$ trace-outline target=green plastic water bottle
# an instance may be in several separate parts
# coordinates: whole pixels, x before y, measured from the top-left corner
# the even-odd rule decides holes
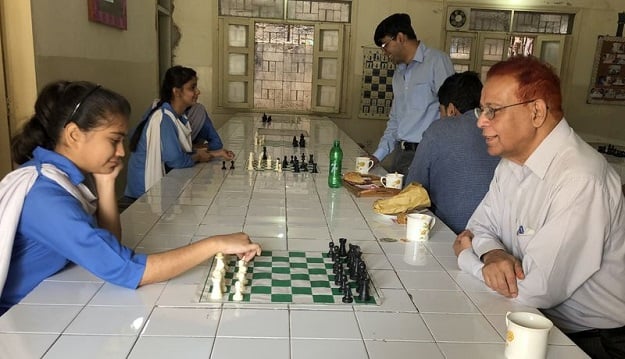
[[[328,184],[330,188],[337,188],[341,187],[342,183],[342,173],[341,175],[343,153],[340,144],[340,140],[335,140],[332,149],[330,150],[329,161]]]

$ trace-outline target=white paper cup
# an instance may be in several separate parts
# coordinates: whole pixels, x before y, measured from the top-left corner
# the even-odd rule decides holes
[[[406,239],[409,241],[425,241],[429,240],[429,235],[430,231],[433,227],[436,221],[435,217],[425,214],[416,213],[412,213],[407,215],[407,222]]]
[[[403,174],[395,173],[390,173],[380,178],[380,181],[384,187],[389,188],[402,189],[403,179],[404,175]]]
[[[507,328],[505,348],[505,357],[509,359],[544,359],[546,356],[549,330],[554,326],[550,320],[539,314],[527,312],[506,312],[506,322]]]
[[[424,243],[416,242],[410,242],[406,243],[403,260],[406,263],[413,266],[423,266],[427,264],[428,251],[427,250]]]
[[[361,174],[368,174],[369,170],[373,167],[374,163],[374,161],[368,157],[356,157],[355,170],[357,172]]]

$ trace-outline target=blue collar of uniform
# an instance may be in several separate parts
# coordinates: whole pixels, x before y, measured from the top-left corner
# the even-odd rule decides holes
[[[33,152],[33,159],[24,164],[24,166],[29,165],[34,165],[40,168],[41,164],[46,163],[52,164],[67,175],[72,183],[75,185],[82,183],[85,179],[84,175],[76,165],[66,157],[56,152],[48,150],[38,146]]]

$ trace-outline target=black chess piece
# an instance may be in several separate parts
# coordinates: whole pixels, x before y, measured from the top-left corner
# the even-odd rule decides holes
[[[315,163],[312,164],[312,169],[311,173],[319,173],[317,168],[317,164]]]
[[[230,168],[231,170],[235,169],[234,162],[234,160],[229,161],[231,162]]]
[[[300,133],[299,146],[299,147],[303,148],[307,145],[305,145],[305,140],[303,132],[301,135]]]
[[[298,173],[300,172],[300,168],[299,161],[295,160],[293,166],[293,171],[294,173]]]
[[[222,161],[222,168],[220,169],[224,170],[228,169],[226,167],[226,161]]]
[[[270,116],[272,115],[268,116],[267,121],[267,123],[271,123],[272,121],[272,117]]]
[[[337,275],[337,274],[339,270],[339,266],[343,266],[342,265],[340,261],[335,261],[337,262],[334,262],[332,267],[333,269],[333,274]],[[335,279],[336,281],[336,276]]]
[[[265,161],[267,160],[267,150],[266,146],[263,146],[262,160]]]
[[[293,140],[292,143],[293,147],[298,147],[299,145],[299,143],[296,136],[293,136]]]
[[[308,172],[308,167],[306,163],[307,162],[302,162],[301,167],[300,165],[300,170],[303,172]]]
[[[268,117],[267,117],[266,113],[263,113],[262,120],[263,123],[266,123],[268,121]]]
[[[339,244],[340,242],[339,249],[339,253],[340,257],[347,257],[346,246],[347,239],[345,238],[339,238]]]
[[[309,154],[309,161],[307,161],[311,164],[315,163],[314,162],[313,158],[313,154]]]
[[[340,261],[335,262],[340,264],[337,265],[337,270],[336,270],[334,283],[340,287],[343,284],[340,284],[342,280],[343,274],[344,271],[343,266],[340,262]]]
[[[332,257],[332,253],[334,252],[335,243],[332,241],[331,240],[328,244],[329,248],[328,257],[330,258]]]
[[[343,285],[343,291],[344,295],[342,299],[342,302],[345,303],[351,303],[353,302],[353,298],[350,285],[349,286],[349,282],[345,282]]]
[[[370,279],[368,276],[364,276],[366,277],[360,281],[359,286],[358,298],[360,302],[365,302],[369,301],[371,297],[370,294]]]
[[[303,152],[301,156],[301,161],[302,163],[306,163],[306,160],[305,155]]]

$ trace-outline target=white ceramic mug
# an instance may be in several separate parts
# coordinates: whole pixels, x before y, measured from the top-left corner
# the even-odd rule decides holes
[[[380,181],[384,187],[389,188],[402,189],[403,179],[404,175],[403,174],[395,173],[390,173],[385,176],[380,177]]]
[[[368,174],[369,170],[373,167],[374,163],[374,161],[368,157],[356,157],[355,171],[361,174]]]
[[[549,330],[554,326],[550,320],[539,314],[528,312],[506,312],[506,322],[507,328],[505,348],[505,357],[509,359],[544,359],[546,356]]]
[[[407,215],[407,222],[406,239],[409,241],[425,241],[429,240],[429,235],[430,231],[433,227],[436,221],[435,217],[425,214],[416,213],[412,213]]]

